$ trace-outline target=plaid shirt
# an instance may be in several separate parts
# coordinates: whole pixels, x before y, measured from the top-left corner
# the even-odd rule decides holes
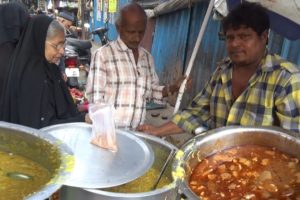
[[[198,127],[203,126],[209,129],[230,125],[259,126],[280,126],[291,131],[300,132],[300,76],[299,69],[294,65],[284,60],[276,55],[267,55],[262,62],[261,66],[248,82],[248,86],[242,94],[234,101],[232,98],[232,84],[231,80],[232,74],[232,65],[230,61],[226,62],[215,71],[210,80],[200,94],[196,96],[187,109],[173,116],[172,121],[180,127],[188,132],[192,132]]]
[[[137,64],[136,64],[132,50],[131,51],[119,37],[118,39],[98,49],[93,55],[87,84],[86,93],[88,99],[90,103],[96,103],[100,102],[113,104],[116,110],[115,117],[116,125],[120,128],[134,128],[144,121],[146,109],[146,101],[153,100],[157,103],[163,103],[162,90],[164,86],[159,86],[159,80],[155,71],[154,62],[151,54],[141,47],[139,49],[139,56]]]

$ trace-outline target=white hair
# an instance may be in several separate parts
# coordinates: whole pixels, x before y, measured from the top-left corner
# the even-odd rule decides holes
[[[47,33],[46,40],[49,40],[53,38],[58,34],[56,33],[64,32],[65,34],[65,30],[64,28],[58,21],[54,20],[50,23],[50,24],[48,28]]]

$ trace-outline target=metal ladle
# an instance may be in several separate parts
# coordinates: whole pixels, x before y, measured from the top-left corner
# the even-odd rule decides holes
[[[155,190],[157,188],[158,184],[160,181],[162,177],[162,176],[164,173],[168,165],[170,160],[172,159],[175,154],[176,150],[172,149],[169,155],[168,156],[168,157],[163,166],[157,179],[155,183],[152,187],[151,190]]]
[[[6,176],[13,179],[18,180],[28,180],[33,179],[33,177],[29,175],[23,173],[17,172],[9,172],[5,174],[7,175]]]

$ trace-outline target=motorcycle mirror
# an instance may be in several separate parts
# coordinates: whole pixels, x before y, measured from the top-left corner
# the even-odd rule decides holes
[[[106,24],[109,22],[110,18],[111,17],[107,17],[105,21],[105,25]]]

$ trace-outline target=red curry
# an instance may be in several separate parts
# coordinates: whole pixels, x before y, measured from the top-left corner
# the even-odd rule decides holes
[[[298,159],[283,153],[273,148],[264,147],[255,145],[245,145],[236,147],[219,152],[211,156],[206,158],[199,163],[193,171],[189,183],[190,188],[203,200],[211,200],[228,199],[232,200],[251,199],[287,199],[300,200],[300,164]]]

